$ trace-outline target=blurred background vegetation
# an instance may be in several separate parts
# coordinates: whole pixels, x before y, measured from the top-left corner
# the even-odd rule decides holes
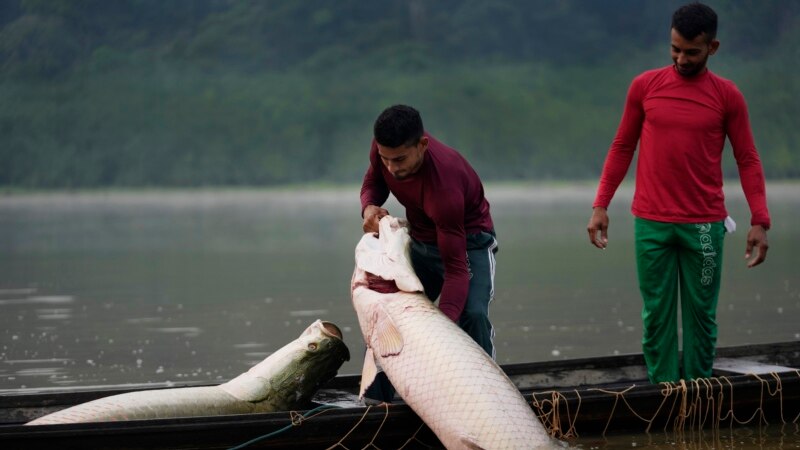
[[[428,131],[465,154],[486,180],[596,179],[620,117],[624,97],[632,77],[647,69],[668,65],[670,13],[684,1],[648,0],[429,0],[304,0],[300,1],[182,0],[0,0],[0,187],[38,189],[129,187],[260,186],[305,183],[359,183],[366,166],[373,120],[382,109],[394,103],[409,103],[421,110]],[[720,16],[721,51],[709,62],[713,71],[736,82],[748,100],[753,127],[768,179],[800,177],[800,126],[800,1],[708,0]],[[729,151],[724,163],[727,176],[737,176]]]

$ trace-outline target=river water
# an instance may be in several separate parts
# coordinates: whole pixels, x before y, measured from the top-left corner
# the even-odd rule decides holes
[[[354,247],[361,235],[357,186],[325,189],[263,190],[223,190],[8,194],[0,196],[0,391],[8,390],[155,382],[218,381],[234,377],[293,339],[317,317],[339,324],[354,356],[339,373],[360,373],[362,341],[349,296]],[[496,297],[489,312],[495,326],[498,362],[511,363],[640,352],[641,329],[639,300],[632,243],[631,186],[622,186],[611,206],[610,246],[604,252],[589,245],[585,229],[595,188],[593,183],[486,186],[500,243],[496,281]],[[743,259],[749,213],[737,182],[726,185],[728,209],[740,228],[726,238],[722,289],[718,312],[720,346],[800,339],[800,245],[792,225],[800,223],[800,183],[772,183],[767,186],[773,222],[768,260],[763,266],[747,270]],[[388,208],[395,216],[404,213],[397,203],[390,201]],[[620,445],[645,445],[640,436],[637,442]]]

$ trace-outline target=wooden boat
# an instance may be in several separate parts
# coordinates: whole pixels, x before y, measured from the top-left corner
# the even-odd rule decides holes
[[[800,414],[800,341],[719,348],[713,378],[688,382],[653,384],[647,383],[643,357],[639,354],[508,365],[502,366],[553,435],[567,440],[573,437],[624,431],[686,430],[744,424],[785,423],[798,422]],[[341,443],[345,448],[361,448],[371,442],[381,448],[440,448],[441,444],[410,408],[399,399],[390,405],[362,406],[357,401],[358,375],[337,376],[315,396],[313,404],[301,411],[260,414],[40,426],[22,426],[27,420],[76,404],[119,393],[167,386],[121,386],[98,389],[73,389],[67,392],[26,390],[0,393],[0,448],[119,449],[212,449],[235,448],[300,449],[327,448]]]

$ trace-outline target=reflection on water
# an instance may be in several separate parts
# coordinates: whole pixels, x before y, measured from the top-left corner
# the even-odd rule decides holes
[[[361,234],[357,188],[324,190],[269,190],[127,193],[5,195],[0,202],[0,389],[49,386],[179,381],[188,378],[219,380],[235,377],[257,359],[295,339],[317,317],[339,325],[354,357],[340,372],[360,373],[361,337],[350,301],[349,284],[353,266],[353,249]],[[634,263],[629,188],[623,188],[612,203],[609,249],[600,252],[589,245],[585,230],[594,193],[594,184],[554,186],[487,186],[499,240],[497,295],[490,311],[497,333],[498,361],[504,363],[640,352],[640,306]],[[774,225],[770,232],[770,253],[766,265],[747,271],[743,262],[745,228],[727,238],[722,289],[718,316],[720,345],[800,339],[800,280],[797,276],[800,247],[789,226],[800,221],[800,184],[770,184],[770,204]],[[728,208],[740,224],[750,216],[737,184],[731,183]],[[404,212],[392,201],[388,209],[399,216]]]
[[[175,333],[180,334],[186,337],[197,337],[201,333],[201,329],[197,327],[166,327],[162,328],[148,328],[149,331],[152,331],[164,333]]]
[[[29,304],[64,304],[73,302],[73,297],[69,296],[57,296],[53,295],[51,296],[33,296],[22,298],[0,299],[0,305]],[[8,295],[31,294],[37,291],[34,289],[9,289],[7,290],[0,290],[0,296]]]
[[[319,309],[317,310],[310,310],[290,311],[289,314],[290,317],[324,317],[328,315],[328,309]]]
[[[56,309],[36,309],[35,312],[38,319],[43,320],[58,320],[67,319],[71,318],[71,309],[65,308],[60,308]]]

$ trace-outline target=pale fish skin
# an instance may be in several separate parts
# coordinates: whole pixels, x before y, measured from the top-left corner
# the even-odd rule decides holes
[[[380,220],[378,236],[367,232],[356,247],[356,266],[352,281],[352,299],[367,348],[361,384],[361,397],[376,375],[378,366],[383,369],[401,397],[421,417],[447,449],[513,449],[562,448],[559,442],[550,437],[518,389],[491,357],[470,337],[445,315],[422,293],[423,289],[410,264],[409,249],[410,236],[404,220],[386,216]],[[368,273],[386,280],[395,280],[401,292],[382,294],[368,288]]]
[[[99,399],[71,407],[30,421],[25,425],[39,425],[90,422],[100,422],[255,413],[290,410],[305,406],[321,385],[334,377],[344,361],[349,360],[349,351],[342,339],[342,333],[336,325],[318,319],[304,331],[300,337],[286,345],[246,372],[226,383],[216,386],[173,388],[125,393]]]

